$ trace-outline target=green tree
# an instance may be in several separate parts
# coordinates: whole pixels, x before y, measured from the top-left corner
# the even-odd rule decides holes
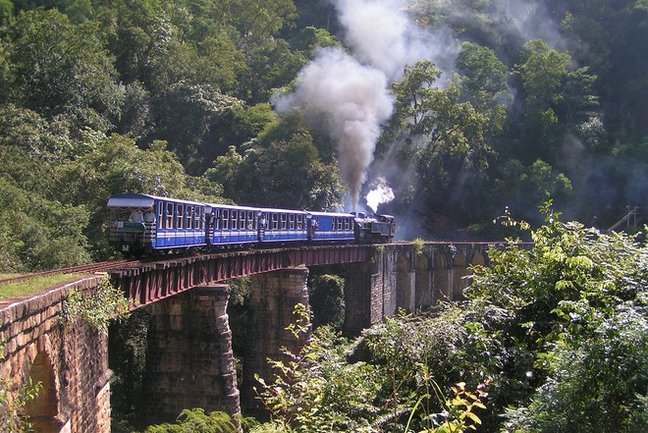
[[[454,81],[446,88],[434,87],[440,72],[432,62],[423,61],[406,69],[403,81],[393,84],[393,91],[396,97],[396,107],[389,133],[406,143],[401,150],[401,162],[404,172],[414,165],[417,175],[415,184],[405,184],[398,196],[407,197],[409,188],[414,188],[415,192],[412,201],[427,209],[435,209],[461,220],[462,209],[474,213],[472,194],[454,194],[459,190],[472,191],[474,185],[479,186],[488,164],[491,150],[487,140],[491,120],[488,112],[480,112],[469,102],[462,102],[459,85]],[[405,207],[412,206],[404,202]]]
[[[236,106],[242,104],[239,100],[216,91],[209,85],[195,85],[185,82],[178,82],[170,87],[158,103],[159,118],[163,126],[159,129],[160,137],[170,143],[172,148],[176,151],[180,160],[191,174],[201,174],[214,157],[214,152],[209,149],[215,143],[210,140],[217,131],[212,131],[212,127],[219,117],[227,115]]]
[[[72,119],[77,127],[85,126],[104,131],[108,129],[119,115],[123,101],[123,89],[115,83],[116,73],[109,54],[97,34],[97,27],[92,23],[73,25],[68,17],[53,9],[47,11],[38,9],[21,13],[9,29],[10,44],[9,49],[12,73],[10,78],[12,94],[12,100],[49,118],[59,115]]]
[[[273,0],[269,1],[257,0],[237,0],[232,2],[232,17],[240,38],[240,45],[244,52],[248,53],[255,47],[263,45],[271,39],[273,35],[283,27],[292,23],[296,17],[296,10],[293,0]]]
[[[510,102],[511,96],[508,84],[509,71],[507,66],[499,59],[494,51],[486,47],[470,42],[463,42],[456,63],[461,75],[461,89],[462,97],[480,108],[496,108],[502,105],[506,106]]]
[[[535,432],[596,430],[601,432],[638,431],[645,427],[643,397],[648,391],[645,324],[646,310],[645,293],[648,264],[645,246],[637,245],[631,237],[621,234],[604,234],[575,222],[562,223],[558,215],[545,207],[546,224],[532,233],[533,245],[527,250],[510,244],[507,248],[490,250],[490,267],[476,267],[473,283],[468,293],[469,308],[498,313],[482,323],[492,332],[501,333],[509,360],[501,379],[508,382],[507,387],[498,391],[498,407],[508,399],[516,409],[508,412],[504,431],[531,431]]]
[[[201,408],[195,409],[186,409],[181,412],[175,424],[166,423],[150,426],[145,429],[143,433],[234,433],[240,431],[232,421],[230,416],[223,412],[215,411],[207,413]]]
[[[271,42],[255,49],[250,53],[248,62],[249,68],[248,75],[247,98],[254,102],[260,102],[269,100],[273,92],[278,88],[288,85],[295,77],[299,71],[307,63],[307,58],[299,52],[292,51],[289,44],[284,40],[276,39]]]
[[[323,325],[328,325],[336,329],[341,329],[344,320],[345,312],[344,287],[345,282],[343,278],[336,275],[325,274],[316,276],[310,282],[309,300],[313,311],[313,325],[316,327]]]
[[[58,196],[63,202],[75,205],[84,204],[92,216],[87,232],[97,257],[104,257],[110,254],[111,249],[107,246],[107,234],[109,215],[105,207],[109,196],[127,191],[190,199],[200,197],[218,201],[220,197],[206,197],[200,191],[187,189],[188,179],[182,166],[172,152],[166,149],[166,143],[159,141],[154,142],[148,150],[142,150],[137,147],[132,139],[118,135],[114,135],[99,142],[93,151],[57,167],[54,178],[54,190],[58,192]],[[209,186],[202,184],[203,192],[209,190]]]
[[[519,126],[520,140],[524,148],[517,150],[517,157],[527,163],[539,158],[549,162],[561,163],[564,156],[561,151],[567,132],[578,135],[580,125],[596,117],[598,102],[592,87],[595,77],[588,74],[587,68],[572,70],[570,66],[572,60],[569,54],[552,49],[544,41],[534,40],[524,45],[523,62],[516,68],[524,94],[524,113]]]
[[[538,225],[543,222],[533,215],[526,215],[529,209],[537,209],[542,203],[551,198],[562,204],[566,204],[573,191],[573,187],[571,182],[564,173],[558,173],[546,162],[539,160],[527,167],[518,160],[510,159],[499,168],[500,176],[494,183],[496,190],[496,196],[500,197],[500,203],[508,205],[514,215],[523,215]]]
[[[61,204],[57,201],[47,200],[31,192],[19,188],[4,178],[0,178],[0,240],[4,246],[0,255],[0,268],[5,272],[20,272],[53,269],[90,262],[90,257],[87,251],[87,239],[83,232],[89,225],[89,214],[84,205],[74,206]]]

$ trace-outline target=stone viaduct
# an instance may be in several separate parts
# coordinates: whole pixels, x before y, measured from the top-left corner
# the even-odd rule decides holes
[[[151,307],[153,318],[148,337],[147,375],[144,379],[147,422],[172,421],[183,408],[202,407],[207,411],[221,410],[234,415],[240,413],[242,400],[250,408],[253,403],[253,373],[270,378],[266,358],[281,359],[280,347],[296,344],[284,328],[291,322],[293,306],[298,303],[308,304],[307,267],[338,263],[344,264],[346,284],[344,333],[352,336],[394,314],[400,308],[411,311],[434,304],[441,298],[460,298],[471,264],[487,264],[487,243],[427,243],[420,249],[409,243],[376,246],[356,245],[260,250],[196,256],[143,263],[136,268],[112,270],[109,275],[131,300],[134,308]],[[103,276],[92,276],[33,296],[0,302],[0,341],[5,342],[5,360],[0,362],[0,385],[10,397],[18,394],[20,385],[30,379],[43,385],[41,392],[25,408],[37,432],[110,433],[110,372],[107,359],[107,336],[79,319],[64,326],[59,319],[67,293],[73,289],[84,290],[90,297]],[[226,280],[251,275],[247,347],[241,381],[237,377],[227,310],[229,291]]]

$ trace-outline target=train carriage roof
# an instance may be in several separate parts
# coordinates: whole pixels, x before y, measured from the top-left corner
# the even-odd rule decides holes
[[[336,212],[331,212],[313,211],[309,211],[308,213],[315,216],[323,216],[344,217],[350,217],[348,218],[354,217],[354,215],[350,213]]]
[[[131,193],[125,193],[112,196],[108,199],[107,208],[138,208],[147,209],[154,205],[155,201],[159,201],[208,207],[208,205],[204,203],[185,200],[162,197],[145,194]]]

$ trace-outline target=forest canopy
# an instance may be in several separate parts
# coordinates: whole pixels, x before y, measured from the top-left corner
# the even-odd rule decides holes
[[[160,0],[0,0],[0,184],[4,204],[0,209],[0,238],[7,247],[0,256],[0,270],[13,271],[39,269],[111,257],[104,238],[107,220],[104,202],[110,194],[128,191],[243,204],[331,210],[354,210],[348,193],[359,195],[358,207],[367,207],[363,198],[380,178],[394,190],[395,199],[378,210],[398,216],[400,238],[499,239],[504,234],[490,223],[507,207],[512,214],[538,224],[537,207],[550,196],[565,216],[605,229],[623,216],[627,206],[648,205],[648,74],[648,8],[643,0],[561,2],[553,0],[370,1],[242,0],[217,1]],[[358,80],[348,69],[326,69],[325,88],[309,87],[308,76],[333,58],[355,65],[354,71],[374,71]],[[350,106],[358,129],[349,135],[348,119],[339,115]]]

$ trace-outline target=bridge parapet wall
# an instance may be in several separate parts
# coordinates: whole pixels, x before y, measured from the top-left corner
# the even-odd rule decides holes
[[[41,382],[43,387],[36,398],[25,407],[37,432],[85,433],[89,432],[110,433],[109,372],[107,362],[107,336],[78,319],[65,326],[59,321],[64,299],[71,289],[93,291],[102,277],[92,277],[61,287],[52,289],[44,293],[0,306],[0,341],[6,342],[5,361],[0,363],[0,376],[5,378],[5,383],[11,396],[15,397],[20,386],[31,377],[34,383]]]

